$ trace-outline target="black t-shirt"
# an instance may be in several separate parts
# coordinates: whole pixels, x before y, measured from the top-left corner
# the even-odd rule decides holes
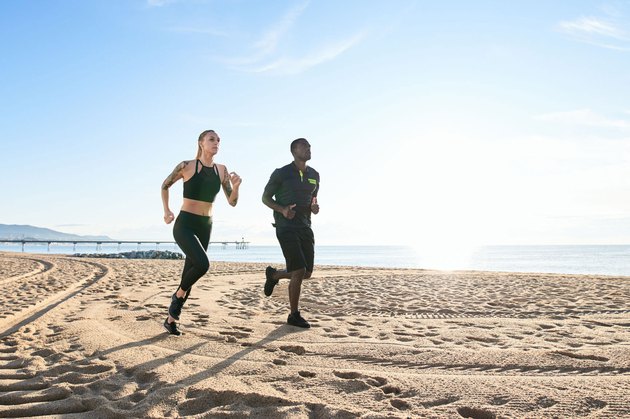
[[[319,188],[320,177],[318,172],[314,169],[307,166],[305,171],[301,172],[293,162],[283,167],[274,170],[264,190],[264,195],[273,197],[278,204],[283,206],[295,204],[294,210],[296,214],[294,218],[290,220],[285,218],[281,213],[274,211],[273,213],[276,227],[302,227],[311,225],[311,206],[312,198],[317,196]]]

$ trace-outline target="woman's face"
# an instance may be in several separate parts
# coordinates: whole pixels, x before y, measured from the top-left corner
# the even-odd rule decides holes
[[[199,143],[201,148],[204,153],[209,153],[213,155],[217,154],[219,149],[220,139],[216,133],[208,132]]]

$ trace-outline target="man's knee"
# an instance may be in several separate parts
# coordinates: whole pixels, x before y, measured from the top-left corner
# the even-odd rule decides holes
[[[311,277],[312,273],[312,271],[306,271],[304,275],[304,279],[309,279]]]
[[[306,268],[299,268],[301,269],[297,269],[290,272],[291,278],[304,279],[306,274],[307,273]]]

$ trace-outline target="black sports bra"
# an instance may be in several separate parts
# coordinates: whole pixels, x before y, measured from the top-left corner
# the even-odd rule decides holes
[[[206,167],[197,159],[195,167],[195,173],[189,180],[184,182],[183,195],[185,198],[212,203],[220,189],[221,183],[216,164],[211,167]],[[198,171],[199,164],[203,167]]]

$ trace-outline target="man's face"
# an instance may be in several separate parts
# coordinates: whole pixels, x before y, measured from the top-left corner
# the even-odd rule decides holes
[[[294,156],[301,160],[306,161],[310,160],[311,158],[311,147],[308,141],[299,141],[295,146],[294,152]]]

